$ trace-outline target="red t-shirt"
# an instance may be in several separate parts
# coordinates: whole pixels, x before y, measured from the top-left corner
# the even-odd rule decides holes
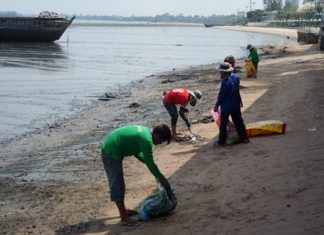
[[[189,100],[189,90],[185,89],[186,88],[182,88],[180,89],[176,88],[168,92],[167,93],[164,97],[164,102],[168,104],[172,104],[170,103],[177,105],[177,104],[182,106],[186,106],[188,104]]]

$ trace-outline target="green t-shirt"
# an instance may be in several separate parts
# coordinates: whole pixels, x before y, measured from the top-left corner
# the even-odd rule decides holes
[[[258,62],[260,61],[259,56],[256,49],[254,48],[253,47],[250,51],[249,57],[253,60],[251,61]]]
[[[135,125],[126,126],[113,130],[102,143],[102,148],[104,152],[112,157],[117,160],[123,160],[124,157],[129,156],[134,156],[142,162],[146,164],[151,173],[159,180],[163,177],[163,176],[154,162],[152,149],[153,145],[153,140],[151,132],[149,128],[143,126]]]

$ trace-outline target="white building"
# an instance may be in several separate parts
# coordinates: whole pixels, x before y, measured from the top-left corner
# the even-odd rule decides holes
[[[246,15],[245,11],[237,11],[237,16],[240,17],[245,17]]]

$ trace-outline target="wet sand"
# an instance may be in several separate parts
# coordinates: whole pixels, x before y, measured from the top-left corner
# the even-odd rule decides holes
[[[217,148],[211,147],[218,133],[217,125],[208,121],[220,84],[219,76],[215,64],[179,69],[151,76],[139,83],[134,83],[114,94],[115,98],[107,101],[99,101],[83,115],[58,123],[47,128],[1,144],[0,177],[0,231],[4,234],[150,234],[154,231],[164,234],[320,234],[324,229],[324,206],[323,115],[323,90],[324,54],[317,51],[314,46],[293,44],[288,46],[266,46],[262,50],[269,58],[260,62],[260,71],[258,79],[246,79],[245,74],[241,73],[241,94],[244,102],[243,117],[246,123],[270,119],[284,120],[288,126],[286,135],[252,138],[249,144]],[[168,177],[178,196],[178,208],[169,216],[143,223],[137,229],[121,227],[118,223],[118,211],[107,195],[107,181],[100,158],[100,143],[109,131],[119,126],[132,123],[150,126],[161,123],[169,123],[169,117],[162,105],[162,92],[175,87],[184,87],[201,90],[205,96],[190,113],[190,118],[194,120],[193,131],[201,137],[201,141],[194,144],[186,142],[173,142],[167,146],[157,146],[154,151],[156,162],[162,172]],[[127,188],[126,205],[134,209],[155,187],[155,181],[145,166],[132,157],[124,161],[124,171]],[[181,132],[187,134],[184,123],[179,118],[178,125]],[[135,101],[140,107],[131,106]],[[243,62],[237,64],[243,67]]]

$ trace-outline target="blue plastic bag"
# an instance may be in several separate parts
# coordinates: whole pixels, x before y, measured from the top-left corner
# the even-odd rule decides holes
[[[158,190],[144,200],[140,207],[139,212],[139,217],[143,220],[147,220],[151,218],[155,218],[167,214],[176,208],[177,202],[176,196],[172,189],[168,191],[167,193],[167,191],[159,182],[158,185]]]

